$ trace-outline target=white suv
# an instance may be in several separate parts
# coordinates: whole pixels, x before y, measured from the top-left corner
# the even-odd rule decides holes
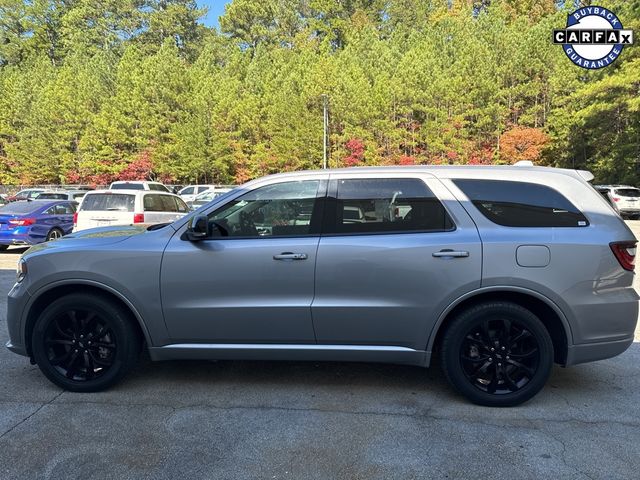
[[[147,181],[118,181],[111,183],[109,189],[112,190],[118,189],[119,190],[125,189],[130,190],[148,190],[159,191],[163,192],[172,193],[165,185],[159,182]]]
[[[623,218],[635,218],[640,217],[640,189],[632,186],[624,185],[599,185],[594,187],[604,196],[605,194]]]
[[[143,190],[99,190],[86,193],[74,217],[74,232],[91,228],[116,225],[147,224],[154,224],[170,222],[180,218],[190,211],[187,205],[178,195],[162,192]]]

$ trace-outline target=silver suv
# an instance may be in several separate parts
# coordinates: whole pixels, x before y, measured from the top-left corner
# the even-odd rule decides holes
[[[428,366],[438,355],[450,384],[474,403],[493,406],[517,405],[533,397],[545,384],[554,362],[565,366],[612,357],[625,351],[632,342],[638,314],[638,296],[632,287],[636,240],[622,220],[588,182],[589,172],[514,166],[510,167],[409,167],[332,170],[284,174],[259,179],[229,192],[174,223],[149,227],[132,226],[91,229],[31,248],[20,261],[17,282],[8,296],[9,349],[30,358],[53,383],[72,391],[99,391],[121,379],[133,366],[142,348],[148,349],[152,360],[201,359],[324,360],[384,362]]]

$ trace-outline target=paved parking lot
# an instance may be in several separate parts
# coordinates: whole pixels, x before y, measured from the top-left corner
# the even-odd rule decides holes
[[[567,478],[618,479],[638,478],[640,459],[640,343],[635,343],[626,353],[614,359],[565,369],[556,367],[545,390],[529,403],[513,409],[490,409],[471,405],[450,390],[438,367],[425,370],[415,367],[335,363],[251,362],[174,362],[155,364],[144,358],[134,373],[112,390],[97,394],[77,394],[61,391],[48,382],[30,362],[0,347],[0,479],[123,479],[127,478],[264,479],[484,478],[509,479]],[[13,281],[17,253],[0,253],[0,342],[6,342],[5,297]],[[640,221],[631,223],[640,239]]]

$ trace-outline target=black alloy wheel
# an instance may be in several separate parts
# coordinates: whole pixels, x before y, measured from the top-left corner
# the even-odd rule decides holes
[[[94,379],[104,375],[113,364],[117,350],[117,346],[113,332],[106,322],[94,310],[68,310],[55,318],[49,324],[44,337],[48,362],[60,373],[70,380],[83,381]]]
[[[444,336],[442,344],[442,357],[445,374],[452,385],[474,403],[487,406],[515,406],[528,400],[541,390],[550,374],[554,358],[552,341],[544,325],[533,313],[519,305],[508,302],[493,302],[478,305],[462,312],[451,323]]]
[[[135,364],[140,348],[141,340],[130,314],[121,306],[102,295],[82,294],[72,294],[60,298],[49,305],[41,314],[35,324],[32,336],[32,354],[41,371],[55,384],[65,389],[73,391],[97,391],[107,388],[122,378]]]

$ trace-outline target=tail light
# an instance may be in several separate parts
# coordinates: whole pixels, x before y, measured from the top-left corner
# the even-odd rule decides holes
[[[144,218],[144,214],[142,213],[136,213],[138,214],[134,214],[133,224],[134,223],[144,223],[145,219]]]
[[[612,198],[614,202],[618,202],[620,199],[620,197],[612,197]]]
[[[75,212],[73,215],[73,221],[74,227],[76,227],[78,222],[78,212]]]
[[[635,266],[636,248],[636,241],[625,241],[623,242],[614,242],[610,243],[611,249],[622,268],[629,271],[633,271]]]
[[[36,223],[36,219],[32,218],[26,218],[24,219],[18,219],[10,220],[7,222],[11,225],[16,226],[28,226],[32,225]]]

